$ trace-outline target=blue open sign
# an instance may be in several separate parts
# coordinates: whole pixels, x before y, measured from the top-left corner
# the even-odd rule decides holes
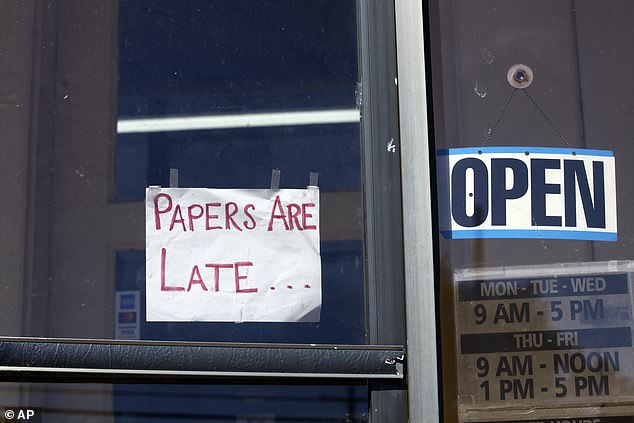
[[[447,238],[459,239],[470,238],[542,238],[617,241],[617,227],[615,161],[612,151],[597,150],[524,147],[490,147],[486,148],[458,148],[438,151],[438,181],[441,233]]]

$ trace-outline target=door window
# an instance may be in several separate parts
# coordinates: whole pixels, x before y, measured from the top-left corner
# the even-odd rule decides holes
[[[438,42],[432,45],[435,71],[434,100],[436,149],[470,148],[476,161],[490,153],[502,161],[502,155],[517,151],[532,161],[530,167],[505,168],[506,177],[492,169],[483,185],[469,181],[462,201],[453,196],[454,212],[467,209],[467,217],[475,219],[464,239],[440,236],[440,283],[445,411],[448,421],[532,421],[613,417],[615,421],[631,421],[632,411],[625,406],[631,395],[633,351],[631,341],[632,316],[631,271],[633,229],[627,217],[633,191],[630,163],[633,92],[631,84],[616,76],[634,60],[628,41],[632,34],[631,19],[634,9],[629,2],[576,1],[555,3],[542,1],[514,2],[490,1],[435,2],[430,19],[434,23]],[[528,224],[529,237],[498,219],[496,230],[480,232],[482,222],[474,222],[486,214],[505,212],[508,223],[523,211],[522,196],[533,206],[533,222]],[[593,210],[601,210],[602,217],[617,215],[618,235],[587,237],[566,232],[591,221]],[[593,156],[594,170],[566,183],[564,175],[585,156]],[[540,194],[539,159],[551,160],[543,182],[549,186]],[[615,175],[609,174],[600,157],[614,157]],[[523,196],[522,168],[533,173]],[[478,186],[489,195],[488,200],[478,203]],[[505,178],[502,203],[495,187]],[[555,205],[558,197],[571,199],[563,209]],[[617,193],[613,204],[606,199],[612,189]],[[462,177],[457,172],[454,181],[457,187]],[[563,339],[566,333],[580,338]],[[439,182],[439,193],[447,193]],[[540,158],[539,151],[552,155]]]
[[[407,411],[403,381],[404,327],[401,245],[399,156],[382,142],[397,135],[393,48],[380,49],[394,38],[392,7],[378,2],[345,2],[255,1],[246,6],[227,1],[159,1],[101,0],[76,3],[24,1],[6,3],[0,17],[11,55],[0,55],[0,64],[8,76],[1,89],[0,119],[6,123],[5,196],[13,199],[0,226],[6,238],[0,251],[5,276],[0,297],[0,373],[3,379],[1,404],[8,410],[34,409],[46,419],[143,421],[210,418],[220,421],[367,421],[372,415],[399,418]],[[304,189],[319,186],[321,301],[320,319],[313,322],[151,322],[146,319],[145,191],[149,186],[227,189]],[[84,391],[71,382],[89,383]]]

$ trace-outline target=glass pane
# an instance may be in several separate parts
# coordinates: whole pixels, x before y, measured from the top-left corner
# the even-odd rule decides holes
[[[314,125],[290,127],[209,130],[139,134],[119,134],[117,139],[116,166],[116,187],[118,200],[135,201],[145,198],[145,187],[152,185],[169,186],[169,169],[179,169],[179,185],[184,187],[249,188],[262,188],[270,184],[272,169],[280,169],[282,186],[299,187],[307,185],[310,171],[318,172],[320,190],[328,192],[358,192],[360,188],[360,166],[359,125],[347,123],[335,125]],[[236,165],[245,162],[244,166]]]
[[[189,0],[175,5],[171,2],[156,0],[119,0],[119,115],[123,117],[230,113],[264,111],[336,109],[355,107],[355,92],[357,77],[356,3],[348,1],[337,2],[318,0],[308,10],[303,2],[295,0],[257,0],[245,8],[228,1]]]
[[[468,1],[434,1],[439,40],[434,46],[434,65],[441,75],[435,88],[436,130],[437,149],[472,148],[469,166],[480,166],[488,174],[481,184],[450,167],[440,177],[451,178],[451,208],[440,213],[441,221],[463,216],[473,220],[458,239],[441,235],[441,313],[446,414],[448,421],[557,421],[561,418],[591,419],[613,415],[613,421],[631,421],[632,384],[634,375],[634,350],[631,339],[632,317],[632,269],[634,228],[629,217],[634,191],[631,160],[634,150],[629,139],[633,129],[634,86],[618,75],[634,63],[634,54],[628,41],[633,35],[634,4],[627,1]],[[608,222],[613,211],[618,218],[618,235],[609,234],[605,223],[592,224],[595,214]],[[460,150],[438,154],[439,164],[452,155],[461,161]],[[616,175],[608,173],[613,152]],[[525,215],[530,218],[524,228],[519,218]],[[510,160],[502,171],[498,160]],[[479,192],[489,196],[484,201],[477,200]],[[543,180],[539,166],[547,164]],[[450,192],[440,183],[439,193]],[[466,179],[464,192],[458,185]],[[616,183],[615,198],[609,198]]]
[[[22,421],[41,422],[159,422],[187,422],[202,421],[236,423],[314,422],[367,422],[367,395],[365,386],[291,386],[269,385],[263,386],[241,385],[154,385],[42,384],[38,383],[20,384],[4,382],[0,387],[1,415],[10,416],[12,412],[16,422],[21,415]]]
[[[316,2],[257,0],[246,7],[227,0],[211,1],[111,0],[107,1],[56,4],[53,9],[37,2],[10,2],[2,15],[2,38],[8,40],[10,52],[0,58],[0,64],[10,77],[2,87],[1,118],[8,128],[4,171],[11,184],[2,189],[5,197],[14,199],[0,226],[6,240],[1,250],[4,292],[0,299],[0,335],[26,335],[51,337],[357,344],[366,343],[365,314],[363,211],[362,200],[356,1]],[[320,186],[321,316],[319,322],[259,323],[145,322],[145,188],[176,185],[186,188],[270,189],[273,169],[281,171],[279,188],[306,189],[311,179]],[[177,126],[163,127],[168,119],[177,119]],[[190,127],[193,118],[203,126]]]
[[[304,340],[314,343],[332,343],[334,333],[344,342],[364,342],[359,335],[363,322],[363,281],[359,270],[362,260],[359,251],[363,248],[358,241],[338,241],[336,242],[322,242],[321,256],[322,260],[322,276],[328,283],[323,285],[322,314],[320,323],[235,323],[173,322],[147,322],[143,319],[136,325],[119,324],[122,331],[126,328],[134,328],[134,332],[142,339],[164,340],[221,341],[228,342],[238,340],[244,340],[252,342],[271,342],[290,343]],[[116,252],[116,292],[122,295],[129,293],[142,293],[144,289],[145,255],[143,251],[135,250],[125,250]],[[139,295],[139,316],[145,316],[146,306],[144,295]],[[118,312],[117,319],[130,313]],[[121,338],[127,338],[126,333],[121,332]]]

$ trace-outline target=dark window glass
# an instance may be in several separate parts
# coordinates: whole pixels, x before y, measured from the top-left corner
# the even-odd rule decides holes
[[[302,340],[313,343],[342,343],[355,344],[364,343],[363,330],[364,324],[363,281],[360,269],[364,258],[359,254],[362,248],[359,241],[340,241],[338,242],[322,242],[321,250],[323,278],[322,293],[322,317],[320,323],[247,323],[235,324],[231,323],[175,322],[145,322],[142,317],[139,327],[140,339],[242,342],[271,342],[288,343]],[[145,274],[145,255],[143,251],[133,250],[116,252],[116,272],[117,278],[116,291],[135,291],[141,294],[139,316],[145,316],[144,278]]]
[[[83,339],[95,345],[98,339],[127,338],[172,341],[350,344],[368,344],[367,320],[374,327],[373,343],[401,343],[403,318],[390,307],[400,302],[400,263],[379,273],[381,289],[367,289],[366,261],[373,262],[396,239],[376,237],[367,256],[363,186],[391,191],[388,197],[370,195],[375,222],[378,209],[397,210],[384,198],[394,198],[398,169],[390,165],[385,185],[362,180],[373,171],[381,177],[386,168],[371,163],[366,170],[361,160],[383,146],[361,144],[361,99],[357,1],[255,0],[246,5],[229,1],[99,0],[68,2],[25,0],[0,5],[0,38],[6,41],[0,64],[4,77],[0,92],[0,121],[6,153],[0,169],[7,182],[0,191],[9,201],[0,221],[2,270],[0,305],[0,335]],[[304,188],[316,172],[320,189],[322,306],[319,323],[150,323],[145,321],[145,226],[144,189],[150,185],[168,186],[172,170],[178,169],[180,187],[240,188],[269,188],[273,168],[281,171],[280,188]],[[367,384],[317,385],[327,380],[297,381],[309,385],[282,385],[245,378],[245,385],[148,385],[1,383],[0,408],[34,409],[42,421],[147,421],[202,420],[236,422],[304,421],[368,421],[369,397]],[[392,407],[405,396],[399,385],[375,395],[389,400]],[[102,369],[86,372],[86,380],[104,380]],[[382,118],[393,124],[393,97]],[[160,128],[166,119],[180,119],[178,128]],[[204,119],[204,128],[187,127],[190,118]],[[376,310],[369,316],[366,294]],[[391,40],[391,31],[376,31]],[[129,325],[124,337],[118,325]],[[385,102],[374,101],[377,111]],[[368,21],[366,32],[375,31]]]
[[[210,1],[116,0],[94,3],[63,3],[52,7],[11,5],[2,19],[13,62],[0,61],[12,70],[4,85],[0,115],[12,128],[6,138],[5,170],[14,180],[2,193],[14,200],[2,223],[3,292],[0,296],[0,335],[111,339],[118,336],[117,323],[138,320],[142,339],[310,343],[366,343],[365,276],[360,117],[356,1],[318,2],[257,0],[245,5],[225,0]],[[316,173],[320,190],[320,222],[322,293],[321,321],[317,323],[230,324],[200,323],[146,323],[142,309],[121,316],[117,311],[117,291],[136,290],[144,308],[145,188],[151,185],[169,186],[171,170],[178,169],[178,187],[237,188],[269,189],[274,168],[281,172],[279,188],[305,188]],[[160,128],[161,122],[174,118],[186,118],[176,129]],[[190,128],[188,118],[201,118],[206,122],[203,128]],[[35,24],[35,30],[22,34],[18,28]]]
[[[619,279],[606,276],[612,272],[625,272],[622,281],[631,278],[634,230],[630,217],[634,194],[631,135],[634,130],[634,85],[619,76],[634,63],[630,39],[634,36],[634,3],[627,1],[514,1],[492,0],[470,1],[433,1],[434,43],[436,138],[436,149],[463,147],[547,147],[562,149],[568,161],[578,159],[572,151],[583,149],[613,151],[615,159],[616,187],[618,238],[615,242],[541,238],[529,239],[441,239],[441,311],[446,421],[518,421],[526,418],[554,420],[561,417],[591,419],[606,415],[623,416],[621,421],[632,421],[631,412],[617,407],[631,401],[634,351],[631,345],[632,296],[627,287],[618,295],[601,295],[601,289],[585,291],[582,299],[569,294],[570,276],[610,279],[609,289],[614,289]],[[518,375],[517,386],[533,379],[535,391],[530,395],[506,396],[501,392],[505,377],[498,364],[514,355],[487,336],[504,332],[525,335],[532,332],[585,329],[593,336],[602,336],[601,342],[582,341],[570,346],[521,348],[518,357],[530,357],[537,366],[530,376]],[[566,371],[553,369],[559,357],[612,357],[616,354],[621,358],[617,369],[605,367],[600,371],[603,383],[613,389],[589,394],[580,388],[581,379],[590,380],[587,368],[572,377]],[[499,284],[497,294],[485,291],[471,298],[455,296],[461,281],[475,281],[477,289],[481,281],[522,284],[522,280],[550,279],[562,276],[559,288],[544,288],[543,294],[522,299]],[[507,73],[515,65],[527,66],[534,72],[530,86],[517,89],[508,82]],[[532,198],[534,208],[546,207],[549,218],[540,220],[543,225],[571,218],[547,205],[537,195]],[[520,310],[522,304],[531,313],[520,320],[501,316],[510,309]],[[558,189],[556,173],[548,169],[546,182]],[[484,336],[468,345],[460,340],[461,335]],[[489,353],[467,353],[477,340],[484,342],[478,347]],[[573,412],[563,415],[558,410],[569,407]],[[526,76],[515,74],[515,83]],[[581,303],[582,315],[575,314]]]
[[[179,169],[179,185],[185,187],[244,188],[267,188],[270,184],[272,169],[281,169],[281,187],[301,188],[308,184],[310,172],[318,172],[320,189],[324,191],[358,192],[360,188],[359,131],[358,124],[340,124],[336,125],[312,125],[289,127],[168,132],[153,134],[119,134],[117,144],[116,169],[116,187],[118,200],[138,200],[144,198],[146,187],[152,185],[169,186],[170,169]]]
[[[242,323],[141,323],[140,336],[144,339],[171,339],[276,342],[364,343],[365,339],[364,317],[363,240],[361,225],[361,174],[359,121],[355,116],[358,73],[357,66],[356,11],[354,2],[322,2],[310,6],[311,13],[303,2],[257,1],[248,7],[225,1],[190,1],[177,4],[152,0],[119,2],[119,119],[129,124],[145,118],[155,123],[167,118],[194,117],[211,120],[210,126],[200,131],[184,126],[178,129],[129,133],[120,125],[117,140],[115,162],[115,200],[142,201],[148,185],[170,186],[170,169],[178,169],[179,187],[240,188],[266,188],[270,186],[272,168],[281,170],[281,188],[301,188],[307,186],[311,171],[319,174],[322,213],[321,248],[323,306],[320,323]],[[135,251],[117,253],[117,290],[130,290],[120,282],[136,277],[135,283],[143,293],[144,253]],[[337,113],[353,113],[352,121],[337,124],[329,117],[316,124],[287,124],[288,119],[297,111]],[[240,121],[232,128],[215,127],[212,119],[227,116]],[[268,113],[270,123],[246,124],[251,113]],[[341,224],[358,228],[353,230],[341,230]]]
[[[298,0],[257,0],[246,5],[224,0],[186,0],[178,3],[162,0],[121,0],[119,14],[119,116],[124,117],[206,114],[355,107],[355,90],[358,79],[357,60],[356,2],[315,0],[309,4]]]
[[[359,423],[368,421],[366,387],[361,385],[354,386],[334,385],[329,386],[237,385],[152,385],[45,384],[33,383],[20,385],[13,383],[4,383],[0,389],[0,396],[3,400],[0,409],[2,415],[9,410],[14,411],[16,420],[21,412],[25,418],[29,410],[33,412],[28,421],[41,422],[121,422],[131,423],[154,422],[195,422],[204,421],[234,423],[311,422],[344,422]]]

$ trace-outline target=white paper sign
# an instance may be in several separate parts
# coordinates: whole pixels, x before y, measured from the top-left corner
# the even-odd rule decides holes
[[[146,191],[146,275],[147,321],[304,322],[319,322],[321,303],[321,271],[319,229],[319,188],[270,190],[238,189],[168,188],[150,187]]]
[[[614,156],[612,151],[533,147],[483,147],[479,148],[458,148],[438,151],[438,188],[440,212],[440,230],[446,238],[460,239],[469,238],[542,238],[611,241],[617,241],[616,173]]]

